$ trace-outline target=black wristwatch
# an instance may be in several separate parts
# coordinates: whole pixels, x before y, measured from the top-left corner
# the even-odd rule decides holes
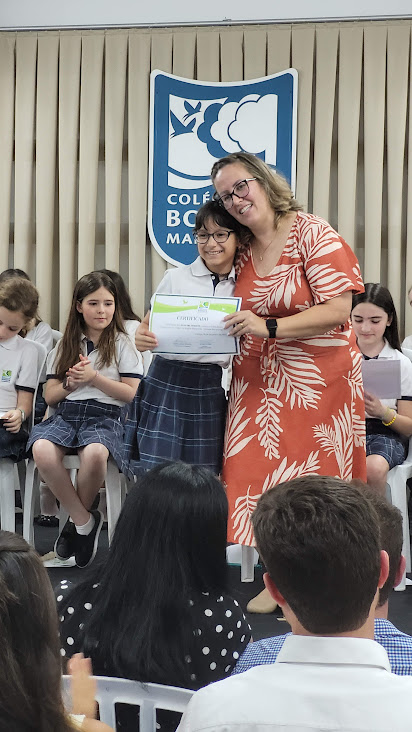
[[[268,318],[266,321],[266,326],[269,332],[269,334],[268,338],[271,339],[275,339],[276,337],[278,324],[276,319],[274,318]]]

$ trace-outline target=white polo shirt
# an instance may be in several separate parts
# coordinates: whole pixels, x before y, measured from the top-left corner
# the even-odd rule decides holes
[[[30,342],[18,335],[16,335],[5,341],[0,342],[0,414],[16,408],[17,402],[17,390],[21,390],[30,392],[34,394],[37,382],[37,371],[38,357],[36,347]]]
[[[124,377],[141,378],[143,371],[142,362],[137,351],[133,346],[128,335],[119,333],[115,341],[116,361],[108,366],[98,367],[99,373],[106,377],[118,382]],[[100,402],[115,405],[122,406],[126,403],[109,396],[95,386],[88,384],[78,387],[74,392],[68,392],[66,399],[76,401],[90,399],[94,399]],[[95,348],[88,353],[87,343],[90,342],[85,335],[82,339],[82,349],[83,355],[88,356],[92,366],[94,369],[99,359],[99,351]],[[60,341],[50,353],[47,362],[47,379],[51,378],[55,378],[56,371],[55,367],[57,351]]]
[[[254,668],[210,685],[195,693],[186,709],[177,732],[277,732],[318,732],[322,730],[333,732],[411,732],[410,701],[412,697],[412,677],[392,675],[386,651],[376,641],[360,638],[322,637],[290,635],[286,639],[275,663]]]
[[[206,266],[200,256],[192,264],[167,270],[155,293],[158,294],[194,295],[207,298],[214,297],[233,297],[235,284],[235,268],[232,268],[227,278],[219,281],[214,289],[213,274]],[[162,358],[174,360],[216,364],[225,367],[229,364],[230,356],[223,354],[161,354]]]
[[[401,362],[401,400],[412,401],[412,363],[407,356],[396,349],[393,349],[385,339],[385,346],[379,354],[377,360],[395,360]],[[386,406],[397,411],[397,399],[380,399],[381,403]],[[368,413],[365,417],[369,418]]]

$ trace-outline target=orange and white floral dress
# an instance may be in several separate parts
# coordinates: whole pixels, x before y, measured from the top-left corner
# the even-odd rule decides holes
[[[354,478],[366,480],[365,436],[365,419],[361,370],[361,358],[349,321],[324,335],[290,340],[285,339],[267,340],[248,335],[241,339],[241,351],[234,359],[226,429],[222,478],[227,491],[229,506],[228,541],[252,546],[253,536],[250,517],[261,494],[273,485],[303,475],[314,474],[336,476],[348,481]],[[295,314],[349,291],[364,292],[358,261],[350,248],[327,222],[310,214],[298,212],[280,259],[271,274],[261,277],[255,271],[252,254],[248,251],[240,257],[235,295],[242,297],[242,310],[250,309],[259,316],[280,318]]]

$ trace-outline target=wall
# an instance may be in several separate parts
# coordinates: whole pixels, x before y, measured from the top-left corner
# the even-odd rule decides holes
[[[176,25],[206,23],[282,21],[412,17],[410,0],[394,0],[390,3],[386,0],[351,0],[330,2],[330,0],[296,0],[292,3],[278,2],[271,0],[261,0],[252,3],[248,0],[209,0],[201,3],[190,0],[156,0],[148,4],[140,0],[98,0],[72,0],[68,2],[60,0],[0,0],[0,28],[7,29],[31,28],[98,27],[141,25]]]

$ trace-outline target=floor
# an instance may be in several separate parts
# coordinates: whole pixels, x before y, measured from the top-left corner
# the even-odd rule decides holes
[[[412,586],[408,586],[404,592],[392,592],[389,603],[389,620],[402,631],[412,635]],[[246,614],[251,627],[253,639],[257,640],[274,635],[278,635],[288,632],[290,628],[280,612],[276,612],[270,615]],[[261,577],[261,569],[255,568],[255,581],[251,583],[240,583],[240,567],[231,565],[229,569],[229,580],[230,592],[238,601],[244,610],[249,600],[262,589],[263,585]],[[40,554],[45,554],[52,549],[57,533],[57,529],[36,527],[35,534],[36,547]],[[48,569],[51,581],[54,587],[63,578],[76,582],[83,571],[75,567],[69,568]],[[100,536],[98,554],[103,554],[107,549],[107,529],[103,528]],[[21,517],[17,517],[17,531],[21,532]]]

